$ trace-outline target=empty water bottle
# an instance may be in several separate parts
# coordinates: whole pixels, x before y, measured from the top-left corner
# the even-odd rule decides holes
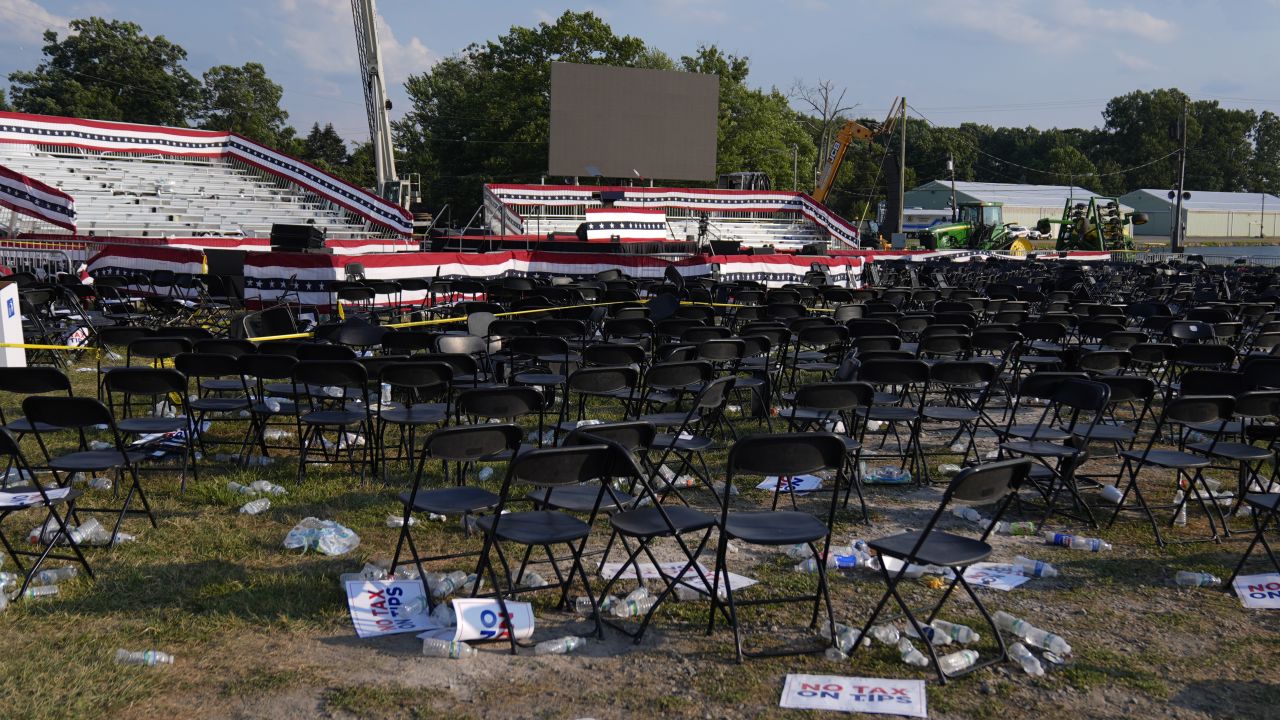
[[[121,664],[150,666],[175,663],[172,655],[159,651],[152,650],[142,651],[130,651],[119,648],[116,652],[116,661]]]
[[[385,521],[385,525],[390,528],[402,527],[406,524],[404,516],[398,515],[388,515]],[[416,518],[412,516],[409,516],[407,524],[413,526],[417,524]]]
[[[999,534],[1017,536],[1029,536],[1037,533],[1036,523],[1028,521],[1019,521],[1015,522],[1003,521],[998,521],[995,525],[993,532]]]
[[[25,591],[20,596],[28,599],[34,599],[56,595],[60,592],[57,585],[32,585],[27,587]]]
[[[622,602],[635,601],[639,601],[652,596],[649,590],[645,585],[642,584],[622,598]]]
[[[611,608],[611,612],[615,617],[622,618],[635,617],[647,614],[657,603],[657,597],[644,597],[638,600],[623,600],[619,602]]]
[[[575,599],[575,611],[578,615],[587,616],[591,614],[592,610],[592,606],[591,599],[585,596],[580,596]],[[609,612],[620,600],[615,596],[608,596],[597,601],[597,608],[602,613]]]
[[[585,646],[587,642],[586,638],[575,636],[567,636],[561,638],[539,642],[534,646],[534,655],[558,655],[568,653]]]
[[[1015,642],[1008,647],[1008,653],[1022,668],[1029,676],[1038,677],[1045,675],[1043,667],[1039,660],[1020,642]]]
[[[949,675],[957,673],[975,664],[980,656],[976,650],[966,649],[942,656],[938,658],[939,669],[944,673]]]
[[[929,663],[928,658],[920,651],[906,638],[903,637],[898,640],[897,647],[903,662],[909,665],[920,667],[927,667]]]
[[[44,584],[55,584],[76,577],[78,573],[78,569],[74,566],[65,566],[58,568],[54,568],[42,570],[35,575],[31,580]]]
[[[520,587],[529,588],[538,588],[547,586],[550,584],[545,578],[535,571],[525,571],[521,579]]]
[[[835,623],[836,634],[834,643],[837,648],[846,653],[850,651],[861,639],[864,646],[870,646],[870,640],[862,637],[859,629],[852,628],[840,623]],[[819,635],[825,639],[831,640],[829,624],[819,623]]]
[[[869,636],[881,643],[887,645],[896,645],[901,637],[899,630],[893,624],[874,624],[869,631]]]
[[[1022,620],[1003,611],[997,611],[993,616],[993,620],[998,628],[1020,637],[1033,646],[1061,655],[1067,655],[1071,653],[1071,647],[1063,638],[1036,627]]]
[[[1048,578],[1057,577],[1059,573],[1052,565],[1041,561],[1033,560],[1023,556],[1016,556],[1014,562],[1014,567],[1020,574],[1030,577],[1043,577]]]
[[[1179,526],[1185,526],[1187,523],[1187,505],[1183,502],[1184,498],[1184,493],[1180,490],[1175,493],[1173,501],[1175,505],[1180,505],[1174,519],[1174,525]]]
[[[952,463],[945,463],[938,466],[938,472],[945,477],[950,477],[958,474],[963,469],[960,465]]]
[[[439,627],[455,627],[457,623],[456,613],[450,604],[438,604],[430,613],[431,620]]]
[[[1202,587],[1217,586],[1223,583],[1221,579],[1209,573],[1185,571],[1177,571],[1175,578],[1176,584],[1180,586],[1197,587]]]
[[[258,493],[258,491],[251,487],[234,481],[229,481],[226,486],[228,491],[235,493],[249,495],[254,495]]]
[[[824,651],[824,658],[830,661],[847,661],[849,656],[846,653],[835,647],[827,647]]]
[[[801,543],[792,546],[786,550],[786,554],[790,557],[796,559],[802,559],[811,557],[813,553],[808,544]]]
[[[1066,533],[1058,533],[1051,531],[1044,531],[1043,536],[1046,544],[1067,547],[1071,549],[1092,552],[1096,552],[1112,549],[1112,545],[1100,539],[1073,535]]]
[[[1113,504],[1118,504],[1122,501],[1123,493],[1119,488],[1113,485],[1104,485],[1099,494],[1103,501]]]
[[[952,514],[962,519],[977,523],[982,523],[985,518],[974,508],[966,506],[957,506],[952,508]]]
[[[959,643],[966,644],[977,642],[980,640],[980,635],[971,628],[963,624],[953,623],[935,618],[931,625],[935,630],[944,634]]]
[[[457,659],[474,657],[478,651],[461,641],[450,641],[439,639],[429,638],[423,640],[423,649],[422,653],[424,656],[453,659]]]
[[[484,482],[489,480],[494,476],[494,471],[492,467],[485,467],[480,469],[477,476],[480,482]]]
[[[942,646],[951,644],[952,638],[946,633],[926,624],[920,626],[920,633],[917,633],[915,626],[908,621],[905,625],[905,631],[908,636],[914,638],[920,638],[922,633],[927,640],[934,646]]]
[[[258,480],[251,483],[249,487],[258,492],[271,495],[283,495],[287,494],[287,490],[281,486],[266,480]],[[261,458],[268,461],[271,458]]]
[[[462,571],[453,571],[444,576],[431,590],[432,597],[441,598],[446,597],[461,588],[468,581],[468,574]]]
[[[241,514],[254,515],[260,514],[270,508],[270,500],[266,498],[261,498],[249,502],[242,506],[239,511]]]

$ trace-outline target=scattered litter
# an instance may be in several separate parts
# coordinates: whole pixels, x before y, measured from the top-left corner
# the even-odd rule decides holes
[[[993,616],[993,620],[998,628],[1021,638],[1031,645],[1061,655],[1071,655],[1071,648],[1063,638],[1036,627],[1022,620],[1003,611],[997,611]]]
[[[849,713],[871,713],[923,718],[927,716],[925,681],[798,674],[788,674],[782,691],[779,706],[785,708],[835,711]]]
[[[360,542],[359,536],[351,530],[331,520],[323,520],[313,517],[306,517],[290,530],[283,542],[284,547],[290,549],[316,550],[326,555],[341,555],[357,547]]]
[[[929,663],[928,658],[919,650],[905,637],[901,637],[896,645],[899,652],[901,660],[906,664],[919,667],[927,667]]]
[[[686,588],[704,595],[710,595],[710,587],[703,583],[696,569],[692,568],[679,577],[680,584],[676,588]],[[652,580],[661,579],[658,569],[651,563],[632,563],[622,577],[629,578],[639,576],[638,580]],[[757,580],[728,571],[728,580],[731,589],[735,591],[756,584]],[[622,569],[622,562],[603,564],[600,568],[601,577],[612,580]],[[669,579],[686,566],[686,561],[661,563],[661,570]],[[699,569],[709,582],[714,580],[712,572],[698,562],[695,567]],[[725,591],[721,586],[719,593],[723,598]]]
[[[1056,568],[1049,564],[1044,562],[1035,560],[1022,556],[1016,556],[1013,564],[1015,569],[1022,574],[1031,577],[1039,577],[1050,578],[1057,577],[1059,574]]]
[[[970,649],[965,649],[938,658],[938,665],[940,670],[947,674],[954,674],[970,667],[976,663],[979,658],[979,654],[975,651]]]
[[[834,646],[842,652],[847,653],[860,642],[865,647],[870,646],[870,638],[863,638],[859,629],[852,628],[838,622],[834,624],[835,630]],[[827,640],[832,640],[830,624],[819,622],[818,632],[821,637]]]
[[[1182,571],[1177,571],[1175,578],[1176,584],[1180,586],[1197,587],[1208,587],[1217,586],[1222,584],[1222,580],[1212,574],[1200,572]]]
[[[1112,549],[1112,545],[1100,539],[1073,535],[1066,533],[1058,533],[1051,531],[1043,531],[1045,544],[1065,547],[1075,550],[1094,552],[1098,552]]]
[[[566,654],[585,646],[588,642],[585,638],[577,636],[567,636],[561,638],[539,642],[534,646],[534,655],[553,655]]]
[[[1101,499],[1111,504],[1118,504],[1122,501],[1123,494],[1115,485],[1104,485],[1099,494]]]
[[[757,489],[782,493],[793,492],[797,495],[802,495],[819,490],[822,486],[822,479],[813,475],[800,475],[793,477],[767,476],[762,482],[757,485]]]
[[[1008,653],[1022,668],[1027,675],[1035,677],[1039,677],[1045,674],[1044,670],[1039,660],[1020,642],[1015,642],[1008,647]]]
[[[259,491],[251,486],[247,486],[234,481],[229,481],[226,486],[227,490],[234,493],[248,495],[256,495]]]
[[[480,469],[477,475],[478,479],[482,482],[490,480],[494,474],[494,469],[491,467],[485,467]]]
[[[265,498],[262,498],[248,502],[239,509],[240,514],[253,515],[257,515],[269,509],[271,504],[269,499]]]
[[[400,515],[388,515],[385,521],[386,527],[393,528],[402,527],[407,524],[411,527],[417,525],[418,521],[414,516],[410,515],[406,524],[405,517]]]
[[[170,654],[155,650],[139,651],[131,651],[124,649],[116,649],[116,662],[120,664],[150,666],[164,664],[173,665],[174,657]]]
[[[994,533],[1003,535],[1024,536],[1031,536],[1037,534],[1037,523],[1029,521],[1019,521],[1015,522],[1003,521],[999,521],[995,524]]]
[[[363,638],[410,632],[417,632],[434,627],[429,616],[421,611],[415,614],[407,612],[407,608],[417,602],[425,602],[423,584],[416,580],[370,580],[356,579],[344,583],[348,607],[357,636]]]
[[[531,638],[534,631],[535,621],[532,606],[529,602],[505,602],[507,621],[500,623],[499,618],[502,610],[497,600],[490,598],[463,598],[453,600],[453,608],[457,616],[457,624],[453,639],[458,641],[504,639],[509,634],[517,640],[525,640]]]
[[[1241,576],[1237,576],[1233,583],[1233,588],[1246,608],[1280,609],[1280,574],[1270,573]]]
[[[478,654],[477,650],[463,642],[428,638],[423,640],[423,646],[422,655],[431,657],[454,659],[471,658]]]
[[[866,484],[895,485],[908,484],[913,480],[910,471],[894,466],[883,466],[875,468],[864,474],[863,481]]]
[[[945,477],[951,477],[958,474],[962,469],[960,465],[952,463],[946,463],[938,465],[938,472]]]
[[[952,514],[957,517],[968,521],[976,523],[985,527],[990,522],[974,508],[967,506],[956,506],[952,508]]]
[[[279,496],[287,494],[287,490],[281,486],[265,480],[258,480],[251,483],[249,487],[254,490],[261,493],[270,495]]]
[[[27,599],[36,599],[44,597],[50,597],[59,593],[59,588],[55,585],[46,585],[40,586],[32,585],[27,587],[20,597]],[[13,599],[17,599],[16,595]]]

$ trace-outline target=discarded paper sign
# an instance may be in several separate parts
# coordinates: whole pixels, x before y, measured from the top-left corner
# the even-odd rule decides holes
[[[797,495],[801,495],[821,489],[822,479],[813,475],[801,475],[792,477],[782,476],[767,476],[756,488],[760,490],[772,491],[776,489],[779,493],[793,492]]]
[[[927,718],[925,681],[795,674],[786,677],[779,707],[884,714]]]
[[[1280,574],[1270,573],[1235,577],[1233,588],[1246,608],[1273,609],[1280,608]]]
[[[635,577],[638,571],[641,579],[661,579],[658,570],[652,563],[639,563],[629,566],[623,577]],[[706,595],[710,595],[710,588],[704,583],[696,570],[691,568],[679,578],[694,589]],[[732,590],[748,587],[757,583],[755,579],[729,572],[728,581]],[[605,563],[600,567],[601,576],[606,579],[612,579],[622,569],[623,563]],[[686,562],[676,562],[664,563],[660,566],[667,577],[673,576],[686,566]],[[699,562],[697,566],[708,581],[714,582],[711,571]]]
[[[964,576],[966,581],[976,587],[984,587],[1004,591],[1010,591],[1031,579],[1021,574],[1013,565],[996,563],[980,562],[966,568]]]
[[[346,583],[348,606],[357,635],[361,638],[420,631],[433,625],[425,613],[410,615],[403,612],[403,608],[424,595],[422,583],[417,580],[370,581],[362,580],[353,580]]]

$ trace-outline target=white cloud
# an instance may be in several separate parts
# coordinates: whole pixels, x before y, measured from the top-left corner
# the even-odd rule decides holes
[[[285,17],[282,32],[285,44],[306,69],[323,73],[350,73],[353,78],[359,75],[350,2],[346,0],[278,0],[278,4]],[[378,39],[382,54],[386,84],[390,86],[402,84],[409,74],[422,72],[430,68],[439,58],[416,35],[401,43],[381,14],[377,24]]]
[[[1144,72],[1153,70],[1157,68],[1155,64],[1143,57],[1131,54],[1117,49],[1114,54],[1117,61],[1124,67],[1132,71],[1139,72]]]
[[[30,43],[41,42],[45,30],[53,30],[64,34],[68,29],[69,19],[53,14],[33,0],[0,0],[0,27],[4,28],[2,35],[19,43]]]
[[[924,5],[926,15],[934,21],[955,25],[993,36],[1005,42],[1048,49],[1067,50],[1079,48],[1093,38],[1135,38],[1148,41],[1169,41],[1177,35],[1177,29],[1172,22],[1133,8],[1104,8],[1092,6],[1088,0],[1055,0],[1051,2],[1037,2],[1030,0],[934,0]]]
[[[659,0],[655,3],[662,17],[689,21],[716,24],[724,24],[730,19],[729,5],[726,0]]]

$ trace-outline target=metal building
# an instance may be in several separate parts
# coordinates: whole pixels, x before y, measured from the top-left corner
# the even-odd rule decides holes
[[[1211,238],[1280,237],[1280,196],[1259,193],[1209,192],[1190,190],[1190,197],[1182,203],[1187,238]],[[1121,202],[1147,214],[1149,218],[1145,225],[1135,227],[1138,238],[1154,236],[1167,239],[1170,235],[1174,206],[1167,189],[1144,189],[1133,191],[1121,197]]]
[[[956,181],[955,186],[957,204],[976,202],[999,202],[1003,204],[1004,221],[1033,228],[1041,218],[1060,218],[1067,200],[1086,202],[1096,194],[1085,188],[1074,186],[1041,185]],[[934,180],[906,192],[904,199],[905,212],[910,213],[912,208],[942,210],[950,207],[952,185],[949,180]]]

